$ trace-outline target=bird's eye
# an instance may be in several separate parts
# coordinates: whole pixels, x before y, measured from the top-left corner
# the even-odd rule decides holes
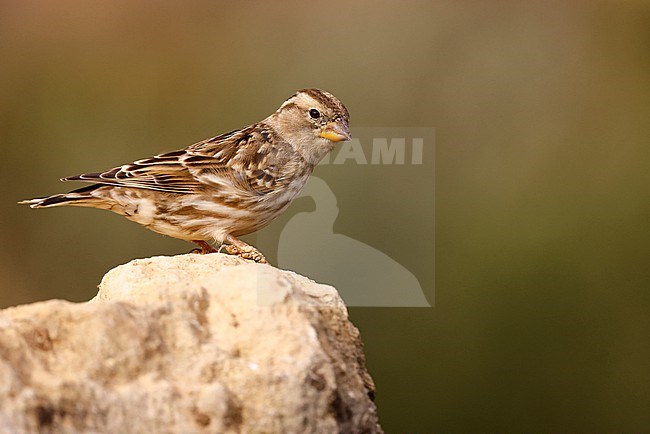
[[[310,117],[314,119],[318,119],[321,115],[321,113],[316,109],[313,108],[309,110],[309,113]]]

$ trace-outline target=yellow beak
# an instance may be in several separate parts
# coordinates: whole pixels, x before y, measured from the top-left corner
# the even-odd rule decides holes
[[[333,142],[336,142],[349,140],[352,138],[349,129],[348,125],[343,120],[338,122],[331,122],[327,124],[320,134],[320,137],[327,139]]]

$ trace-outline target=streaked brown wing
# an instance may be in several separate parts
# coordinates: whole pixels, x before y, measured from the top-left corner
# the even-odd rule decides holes
[[[83,181],[109,185],[149,189],[163,192],[178,193],[192,193],[197,189],[196,181],[189,171],[183,165],[179,159],[179,153],[185,154],[184,150],[158,155],[147,159],[143,159],[102,172],[89,173],[63,178],[62,181]]]
[[[172,193],[192,193],[204,189],[206,185],[219,190],[241,189],[262,195],[289,181],[293,165],[287,164],[291,158],[290,145],[277,141],[272,132],[261,123],[196,143],[183,150],[170,152],[143,159],[102,172],[89,173],[63,178],[63,181],[82,181],[110,185],[147,189]]]
[[[268,125],[261,123],[246,128],[240,131],[228,133],[225,141],[209,140],[192,145],[187,150],[191,155],[184,158],[183,163],[192,174],[197,181],[214,186],[233,187],[248,191],[257,195],[263,195],[284,186],[289,183],[301,165],[295,153],[289,144],[281,140]]]

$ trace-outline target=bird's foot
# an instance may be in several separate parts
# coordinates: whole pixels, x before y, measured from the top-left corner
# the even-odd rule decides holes
[[[257,249],[253,248],[249,250],[242,250],[238,247],[233,245],[224,245],[224,251],[231,255],[238,256],[244,259],[252,260],[259,263],[268,263],[264,256]]]
[[[266,259],[262,254],[262,253],[252,246],[247,244],[233,236],[229,235],[225,240],[231,244],[226,245],[222,245],[223,250],[225,250],[228,254],[238,256],[244,259],[251,260],[258,263],[268,263]]]
[[[198,254],[202,254],[215,253],[218,251],[206,242],[202,240],[193,240],[192,242],[198,245],[201,248],[196,248],[190,251],[189,253]]]

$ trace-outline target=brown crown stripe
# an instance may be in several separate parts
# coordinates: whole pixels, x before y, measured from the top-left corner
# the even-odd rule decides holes
[[[349,114],[347,108],[341,103],[331,94],[327,92],[317,89],[304,89],[300,91],[307,94],[324,105],[334,110],[338,114],[344,117],[347,122],[349,119]]]

